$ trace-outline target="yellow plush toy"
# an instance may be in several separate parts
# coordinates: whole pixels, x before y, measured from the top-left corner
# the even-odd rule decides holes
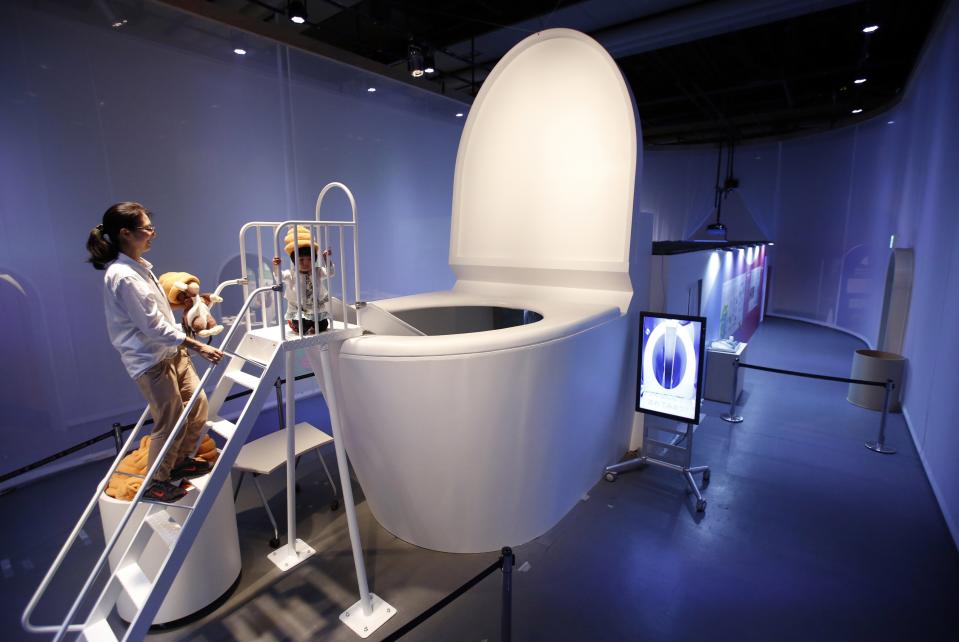
[[[161,274],[158,278],[162,289],[173,307],[189,307],[185,314],[185,324],[200,336],[213,336],[220,333],[224,328],[216,322],[210,311],[210,307],[216,303],[221,302],[222,298],[215,294],[200,294],[199,290],[200,280],[195,276],[185,272],[169,272]]]

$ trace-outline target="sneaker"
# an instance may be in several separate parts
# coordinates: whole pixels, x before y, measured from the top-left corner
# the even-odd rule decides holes
[[[188,492],[179,486],[167,481],[156,481],[146,490],[143,496],[146,499],[157,502],[168,503],[173,503],[185,496]]]
[[[170,477],[171,482],[183,479],[191,479],[208,474],[212,468],[208,462],[203,460],[188,458],[182,463],[176,466],[171,470]]]

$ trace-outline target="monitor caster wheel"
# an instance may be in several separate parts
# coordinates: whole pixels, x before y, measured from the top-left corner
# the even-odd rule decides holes
[[[610,483],[615,482],[618,476],[618,474],[614,472],[606,472],[604,476],[605,481],[610,482]]]
[[[710,472],[711,471],[707,470],[703,472],[702,483],[702,488],[707,488],[710,482]]]
[[[697,500],[696,505],[696,511],[699,513],[704,513],[706,509],[707,504],[706,500]]]
[[[280,545],[280,541],[278,537],[274,537],[269,540],[269,545],[273,550],[278,549]]]
[[[330,506],[330,510],[332,511],[336,511],[339,507],[339,499],[335,499],[331,502]]]

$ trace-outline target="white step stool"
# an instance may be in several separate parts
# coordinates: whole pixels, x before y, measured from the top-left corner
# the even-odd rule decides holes
[[[258,494],[271,523],[274,533],[273,537],[269,542],[271,547],[275,549],[279,547],[279,533],[277,523],[259,483],[258,476],[270,474],[285,464],[287,459],[286,441],[287,437],[286,429],[279,429],[244,445],[236,459],[233,469],[241,472],[240,479],[234,492],[234,500],[238,494],[245,474],[251,474]],[[331,510],[335,510],[339,507],[338,491],[320,449],[324,445],[333,441],[333,437],[307,422],[298,422],[295,426],[295,451],[297,462],[302,455],[316,451],[334,493],[334,498],[331,504]]]

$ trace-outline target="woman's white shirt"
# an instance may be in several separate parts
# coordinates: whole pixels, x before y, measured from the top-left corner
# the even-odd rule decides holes
[[[177,348],[186,339],[186,333],[178,326],[169,302],[152,271],[153,265],[144,259],[137,261],[122,253],[109,265],[104,276],[104,305],[108,334],[131,378],[136,379],[152,366],[175,355]]]

